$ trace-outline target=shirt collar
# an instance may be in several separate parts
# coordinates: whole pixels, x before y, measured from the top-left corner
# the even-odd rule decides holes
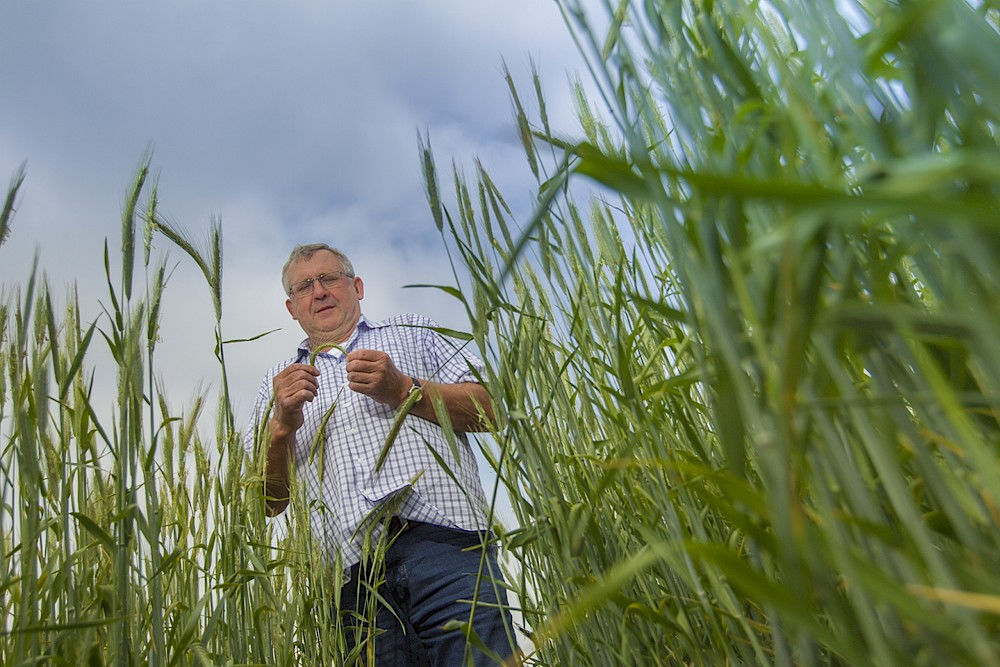
[[[355,343],[362,330],[367,330],[384,327],[389,325],[389,320],[384,320],[376,322],[370,322],[363,313],[361,313],[357,324],[348,339],[339,345],[346,350],[350,350]],[[312,353],[312,349],[309,338],[305,338],[299,345],[297,349],[296,363],[302,363],[309,358]],[[326,354],[328,353],[339,356],[340,352],[334,348],[320,354]]]

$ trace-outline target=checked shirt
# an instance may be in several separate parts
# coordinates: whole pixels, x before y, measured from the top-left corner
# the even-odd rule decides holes
[[[407,416],[381,469],[375,474],[375,463],[390,430],[396,410],[348,388],[343,354],[334,348],[318,354],[315,363],[320,372],[317,398],[303,406],[304,424],[296,434],[293,466],[310,512],[313,537],[321,540],[333,564],[339,552],[344,569],[361,560],[361,525],[380,504],[394,498],[402,503],[394,513],[402,518],[467,530],[487,530],[485,514],[486,503],[473,454],[465,434],[459,432],[450,443],[439,426],[419,417]],[[379,322],[369,322],[363,314],[350,338],[340,345],[347,351],[370,349],[385,351],[401,372],[419,379],[443,383],[477,382],[483,363],[474,355],[462,349],[462,342],[447,338],[433,330],[434,321],[417,315],[398,315]],[[309,361],[308,341],[301,343],[297,355],[271,368],[262,381],[244,444],[255,461],[263,461],[262,453],[255,450],[255,434],[266,434],[267,411],[273,395],[272,378],[291,363]],[[331,409],[322,434],[316,434]]]

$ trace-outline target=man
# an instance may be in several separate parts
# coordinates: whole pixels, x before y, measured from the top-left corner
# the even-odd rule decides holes
[[[394,665],[491,663],[461,632],[442,629],[448,621],[470,622],[470,600],[477,599],[470,625],[496,658],[512,654],[509,616],[494,547],[483,549],[486,534],[485,498],[465,432],[481,430],[493,415],[489,393],[476,381],[481,362],[434,331],[430,319],[407,315],[371,323],[360,311],[365,285],[344,253],[323,243],[295,247],[281,273],[288,311],[307,335],[294,358],[271,369],[262,383],[253,421],[266,449],[264,494],[271,514],[281,513],[289,503],[290,473],[293,466],[311,511],[312,533],[329,552],[331,562],[350,568],[342,596],[341,610],[362,610],[370,600],[362,583],[373,565],[361,546],[365,535],[379,534],[390,543],[384,557],[384,583],[375,599],[388,601],[392,610],[380,603],[374,642],[377,664]],[[378,461],[402,403],[413,403],[384,460]],[[452,440],[440,425],[436,405],[442,406],[456,436]],[[364,632],[348,633],[352,641],[364,641]]]

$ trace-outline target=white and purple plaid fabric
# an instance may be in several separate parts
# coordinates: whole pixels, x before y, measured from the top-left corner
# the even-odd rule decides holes
[[[361,559],[359,526],[376,507],[412,485],[412,493],[400,497],[403,502],[395,513],[402,518],[468,530],[486,530],[486,503],[473,454],[465,434],[459,433],[450,445],[439,426],[422,418],[407,416],[381,470],[374,475],[374,466],[395,417],[395,410],[347,387],[344,356],[334,348],[318,355],[315,365],[320,371],[318,396],[304,407],[304,426],[297,431],[294,461],[297,476],[311,509],[313,537],[322,540],[333,564],[339,549],[345,569]],[[462,342],[449,339],[431,329],[437,325],[430,319],[414,315],[398,315],[379,322],[370,322],[362,315],[353,335],[342,346],[345,350],[370,349],[385,351],[402,372],[420,379],[443,383],[477,382],[482,361],[462,348]],[[245,439],[247,450],[254,457],[254,432],[260,432],[273,391],[272,378],[289,364],[307,360],[309,352],[307,340],[300,345],[297,357],[276,365],[264,376]],[[310,462],[320,424],[331,405],[333,411]]]

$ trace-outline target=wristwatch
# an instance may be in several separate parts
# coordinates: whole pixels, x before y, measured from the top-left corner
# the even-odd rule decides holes
[[[411,388],[408,391],[406,396],[407,400],[413,393],[421,390],[422,386],[420,382],[417,378],[411,376],[410,378],[412,382]],[[422,397],[416,400],[416,403],[420,401]]]

